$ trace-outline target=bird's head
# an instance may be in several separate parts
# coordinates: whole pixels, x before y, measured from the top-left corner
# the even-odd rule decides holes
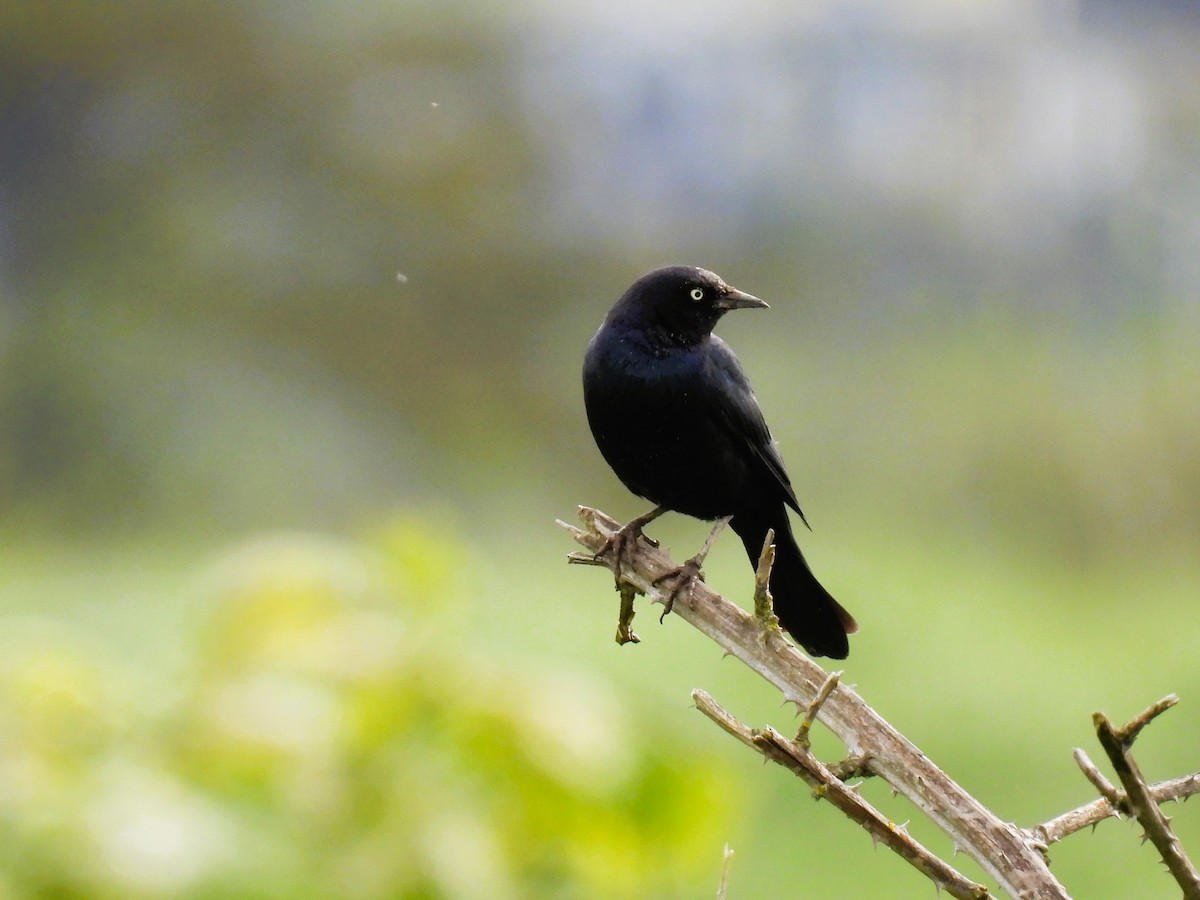
[[[701,268],[686,266],[672,266],[655,270],[639,278],[626,292],[614,308],[613,315],[637,327],[669,337],[673,343],[689,344],[698,343],[709,335],[720,318],[730,310],[748,308],[768,308],[768,303],[729,285],[715,273]]]

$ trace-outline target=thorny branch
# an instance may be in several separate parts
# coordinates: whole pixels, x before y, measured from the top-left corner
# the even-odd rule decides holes
[[[1156,804],[1200,793],[1200,773],[1146,787],[1144,797],[1138,800],[1122,776],[1125,793],[1114,787],[1087,761],[1102,798],[1027,830],[1001,820],[964,790],[881,717],[851,687],[839,684],[838,673],[830,675],[790,644],[774,624],[767,584],[774,551],[769,536],[756,572],[755,615],[751,615],[699,582],[676,598],[673,611],[764,678],[807,714],[794,741],[769,728],[754,731],[741,724],[703,691],[692,692],[697,707],[731,735],[804,778],[818,798],[829,799],[849,817],[955,897],[988,897],[988,888],[971,881],[923,847],[866,802],[846,780],[876,774],[911,801],[951,838],[954,848],[972,857],[1005,892],[1021,900],[1069,897],[1050,871],[1044,849],[1067,835],[1143,803],[1158,812]],[[619,639],[631,635],[627,624],[632,615],[630,588],[663,601],[654,579],[677,567],[662,550],[640,540],[617,561],[602,553],[620,524],[595,509],[579,507],[583,528],[559,522],[588,552],[571,553],[570,562],[609,567],[619,565],[618,577],[623,603]],[[808,745],[808,731],[818,718],[845,744],[848,758],[829,766],[814,757]],[[1162,701],[1116,734],[1123,736],[1125,754],[1137,732],[1165,707]]]
[[[770,727],[755,731],[739,722],[703,690],[693,690],[692,696],[697,708],[724,730],[765,757],[788,768],[808,783],[817,799],[826,799],[867,831],[875,842],[882,843],[920,871],[951,896],[965,900],[978,900],[989,896],[987,887],[971,881],[935,855],[910,836],[904,826],[891,822],[860,795],[857,786],[848,785],[839,779],[814,756],[807,747],[796,741],[791,741]]]
[[[1127,804],[1144,829],[1146,837],[1154,844],[1171,874],[1182,888],[1185,900],[1200,900],[1200,876],[1170,826],[1170,821],[1155,801],[1152,793],[1131,753],[1133,741],[1143,728],[1154,718],[1176,703],[1177,697],[1170,695],[1146,710],[1123,728],[1117,730],[1103,713],[1094,713],[1094,721],[1098,738],[1125,789]]]
[[[1066,836],[1093,826],[1110,817],[1128,814],[1128,807],[1123,792],[1117,791],[1118,803],[1116,809],[1111,802],[1103,797],[1062,814],[1031,829],[1032,835],[1038,840],[1048,845],[1060,841]],[[1191,796],[1200,793],[1200,773],[1156,783],[1150,787],[1151,797],[1156,804],[1185,800]]]

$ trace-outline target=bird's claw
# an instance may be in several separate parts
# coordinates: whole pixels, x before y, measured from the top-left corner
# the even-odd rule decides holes
[[[666,616],[672,611],[675,600],[684,590],[690,590],[695,582],[704,580],[701,565],[702,559],[694,557],[683,564],[655,578],[650,584],[656,587],[665,582],[674,580],[674,584],[670,588],[663,601],[664,608],[660,618],[660,623],[664,621]]]
[[[639,539],[644,539],[653,547],[658,547],[658,542],[643,533],[641,524],[635,520],[624,526],[608,537],[605,542],[594,555],[595,560],[600,561],[607,555],[611,553],[612,557],[611,567],[613,571],[617,590],[621,589],[621,571],[622,563],[628,561]]]
[[[650,546],[656,548],[660,545],[657,541],[644,535],[643,528],[667,511],[665,506],[657,506],[652,510],[633,519],[608,537],[592,559],[603,563],[602,556],[612,553],[611,567],[614,573],[616,589],[621,591],[621,565],[623,560],[631,556],[632,551],[636,546],[638,539],[645,539]]]

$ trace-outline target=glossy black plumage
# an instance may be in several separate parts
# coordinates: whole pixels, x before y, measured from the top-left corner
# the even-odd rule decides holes
[[[767,304],[724,283],[716,274],[699,268],[678,266],[655,270],[639,279],[618,300],[588,346],[583,369],[584,398],[590,427],[603,456],[627,488],[659,506],[709,521],[733,515],[730,526],[741,538],[752,563],[757,562],[768,528],[775,528],[777,549],[771,584],[775,610],[782,626],[812,654],[840,658],[848,656],[847,634],[857,630],[853,618],[826,592],[809,570],[792,532],[786,506],[803,515],[782,462],[746,376],[731,349],[711,331],[723,314],[731,309],[763,307]]]

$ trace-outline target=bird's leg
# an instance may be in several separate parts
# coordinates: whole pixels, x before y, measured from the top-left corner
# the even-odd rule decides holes
[[[594,559],[599,559],[609,553],[613,553],[613,568],[617,589],[621,587],[620,571],[622,562],[629,557],[639,538],[645,538],[652,546],[657,547],[659,543],[651,538],[643,536],[642,528],[669,510],[663,506],[658,506],[648,512],[635,518],[610,536],[594,555]]]
[[[698,579],[703,580],[702,564],[719,535],[734,516],[730,515],[719,519],[709,534],[698,553],[682,565],[654,579],[652,585],[656,586],[668,580],[675,580],[664,601],[664,610],[660,618],[660,624],[672,610],[676,597]]]

